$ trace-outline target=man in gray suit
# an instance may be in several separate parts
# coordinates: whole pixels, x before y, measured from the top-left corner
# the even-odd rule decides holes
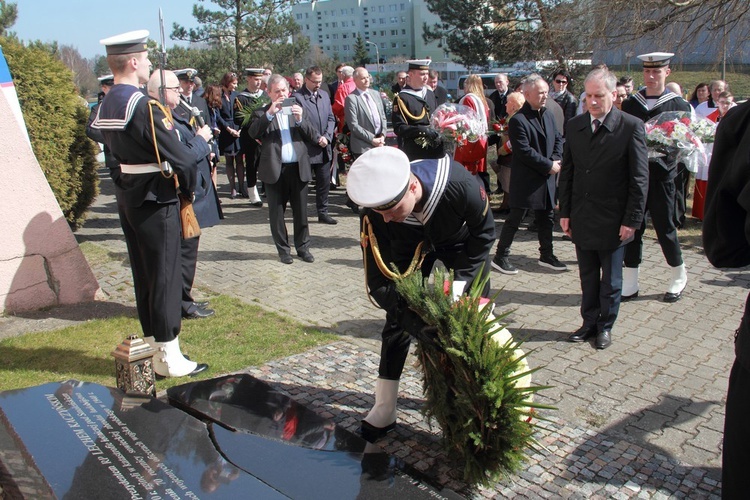
[[[636,229],[640,227],[644,216],[649,175],[648,166],[648,155],[643,124],[640,120],[617,109],[614,105],[616,94],[616,77],[606,69],[597,69],[589,73],[584,83],[588,111],[569,120],[566,127],[566,139],[559,185],[561,228],[575,243],[582,291],[581,313],[584,325],[568,337],[571,342],[582,342],[594,335],[596,349],[606,349],[611,343],[611,331],[617,316],[621,300],[624,250],[626,243],[632,240]]]
[[[294,243],[298,256],[305,262],[311,263],[315,260],[309,250],[310,242],[307,214],[308,183],[312,179],[310,161],[305,141],[314,142],[318,140],[318,136],[306,116],[303,116],[303,108],[295,101],[285,103],[289,97],[289,84],[283,75],[273,74],[268,81],[268,94],[271,100],[269,105],[256,111],[248,131],[249,137],[261,141],[258,177],[265,184],[271,230],[281,263],[292,264],[294,260],[291,256],[284,216],[287,202],[291,204],[294,228]]]
[[[358,67],[354,73],[354,79],[356,90],[346,97],[345,106],[345,115],[346,123],[350,130],[350,149],[355,159],[370,149],[385,145],[385,131],[387,124],[381,97],[377,91],[370,89],[371,77],[365,67]]]

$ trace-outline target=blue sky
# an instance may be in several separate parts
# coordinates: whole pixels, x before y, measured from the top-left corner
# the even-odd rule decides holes
[[[18,5],[18,17],[15,25],[11,28],[21,40],[28,41],[39,39],[46,42],[56,41],[62,45],[71,45],[77,48],[83,57],[91,58],[97,55],[104,55],[104,47],[98,43],[100,39],[128,31],[139,29],[149,29],[151,39],[159,40],[158,12],[161,6],[164,18],[167,49],[180,42],[175,42],[169,39],[173,21],[187,27],[196,27],[195,20],[192,16],[192,6],[202,2],[191,0],[120,0],[110,1],[72,0],[7,0]],[[201,4],[210,9],[217,7],[208,1]]]

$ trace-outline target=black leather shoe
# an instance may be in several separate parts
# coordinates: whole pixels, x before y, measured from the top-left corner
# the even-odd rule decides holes
[[[395,429],[396,423],[395,421],[392,423],[382,428],[376,427],[363,420],[362,419],[360,429],[360,434],[362,438],[371,443],[373,443],[387,435],[387,433]]]
[[[291,264],[293,263],[293,259],[291,255],[287,254],[283,255],[280,255],[279,259],[281,260],[279,261],[285,264]]]
[[[573,342],[583,342],[588,339],[596,335],[596,327],[583,326],[577,330],[568,337],[568,341]]]
[[[667,303],[672,303],[676,302],[681,299],[682,292],[674,293],[668,292],[663,296],[663,301]]]
[[[183,318],[188,319],[201,319],[209,317],[214,315],[215,311],[211,309],[198,307],[191,313],[187,314],[183,314]]]
[[[595,346],[597,349],[601,350],[605,349],[611,345],[611,330],[603,330],[596,335]]]
[[[303,261],[308,263],[312,263],[314,262],[314,258],[312,254],[308,251],[303,251],[305,252],[299,252],[298,255]]]
[[[621,296],[621,302],[626,302],[634,299],[638,297],[639,293],[637,290],[634,294],[626,296],[624,295]]]
[[[318,216],[318,221],[321,223],[330,224],[328,225],[333,225],[337,224],[337,220],[333,219],[330,215],[326,214],[322,214]]]
[[[204,363],[198,363],[196,368],[185,376],[193,377],[205,371],[209,368],[209,365]],[[155,373],[155,380],[163,380],[168,377]],[[186,356],[185,357],[186,359],[190,359]]]

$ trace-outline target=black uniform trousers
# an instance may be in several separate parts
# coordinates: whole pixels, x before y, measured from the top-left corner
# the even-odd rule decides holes
[[[663,170],[657,164],[649,163],[649,184],[646,205],[646,209],[650,216],[662,251],[669,266],[674,267],[682,265],[683,261],[675,223],[675,184],[673,176],[664,175]],[[642,260],[643,237],[646,227],[646,219],[645,216],[641,227],[636,230],[633,241],[626,245],[624,260],[625,267],[632,268],[637,268]]]
[[[328,200],[330,191],[331,179],[331,161],[321,163],[312,163],[311,166],[315,181],[316,206],[317,214],[320,215],[328,214]]]
[[[380,363],[379,368],[379,378],[391,380],[399,380],[407,357],[412,335],[416,336],[425,324],[417,314],[410,310],[403,310],[404,314],[397,315],[389,312],[386,316],[386,322],[381,333],[382,338]],[[436,261],[441,261],[448,270],[452,269],[456,258],[462,258],[466,251],[466,246],[463,242],[443,248],[436,249],[426,255],[420,271],[424,277],[429,276]],[[481,276],[485,276],[490,268],[490,257],[488,253]],[[482,297],[488,297],[490,290],[490,283],[488,279],[482,293]]]
[[[197,308],[194,300],[192,296],[192,289],[196,272],[199,243],[200,237],[181,239],[180,249],[181,253],[182,296],[181,309],[183,315],[187,315],[193,313]]]
[[[288,164],[284,162],[279,180],[273,184],[265,183],[266,196],[269,209],[270,228],[279,256],[291,254],[287,230],[284,218],[287,202],[291,206],[293,217],[294,243],[297,253],[307,251],[309,247],[309,233],[307,209],[308,183],[301,181],[299,173],[299,163]]]
[[[584,250],[577,245],[575,246],[582,292],[581,315],[583,320],[583,326],[589,328],[596,328],[598,332],[606,330],[611,330],[618,315],[621,300],[622,282],[622,265],[625,246],[621,246],[613,250]]]
[[[722,457],[722,499],[740,499],[747,498],[748,484],[747,476],[750,464],[750,422],[750,371],[739,360],[735,359],[730,375],[727,396]]]
[[[538,236],[540,256],[545,257],[553,256],[553,240],[554,210],[550,209],[544,209],[542,210],[533,210],[538,230]],[[504,257],[510,256],[510,249],[515,235],[525,215],[527,210],[523,208],[511,208],[509,214],[504,223],[498,240],[497,255]]]
[[[247,181],[247,187],[242,195],[247,195],[247,190],[251,190],[255,188],[257,183],[257,175],[259,155],[259,146],[255,140],[250,139],[242,145],[242,154],[244,154],[245,166],[245,170]]]
[[[182,276],[180,270],[181,258],[180,254],[181,228],[178,203],[160,204],[153,201],[146,201],[139,207],[125,206],[118,196],[118,210],[122,227],[125,237],[133,275],[136,302],[138,313],[144,336],[153,336],[157,342],[168,342],[174,340],[180,331],[181,325],[180,305],[182,293]]]
[[[687,169],[685,165],[681,163],[677,165],[677,173],[674,180],[675,186],[675,212],[674,221],[676,227],[681,227],[685,225],[686,209],[686,202],[690,177],[690,173]]]

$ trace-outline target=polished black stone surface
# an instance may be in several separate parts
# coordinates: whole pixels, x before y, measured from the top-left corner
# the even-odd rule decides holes
[[[210,426],[218,449],[231,463],[260,479],[291,498],[333,499],[382,498],[415,499],[424,498],[462,498],[451,491],[437,489],[428,484],[425,478],[399,460],[384,453],[382,449],[341,428],[274,389],[269,385],[249,375],[243,374],[186,384],[167,390],[170,403],[214,424]]]
[[[30,467],[37,469],[54,496],[61,499],[190,498],[288,498],[272,487],[232,465],[220,455],[210,438],[205,424],[185,413],[153,398],[130,398],[120,391],[95,384],[67,381],[0,393],[0,423]]]

